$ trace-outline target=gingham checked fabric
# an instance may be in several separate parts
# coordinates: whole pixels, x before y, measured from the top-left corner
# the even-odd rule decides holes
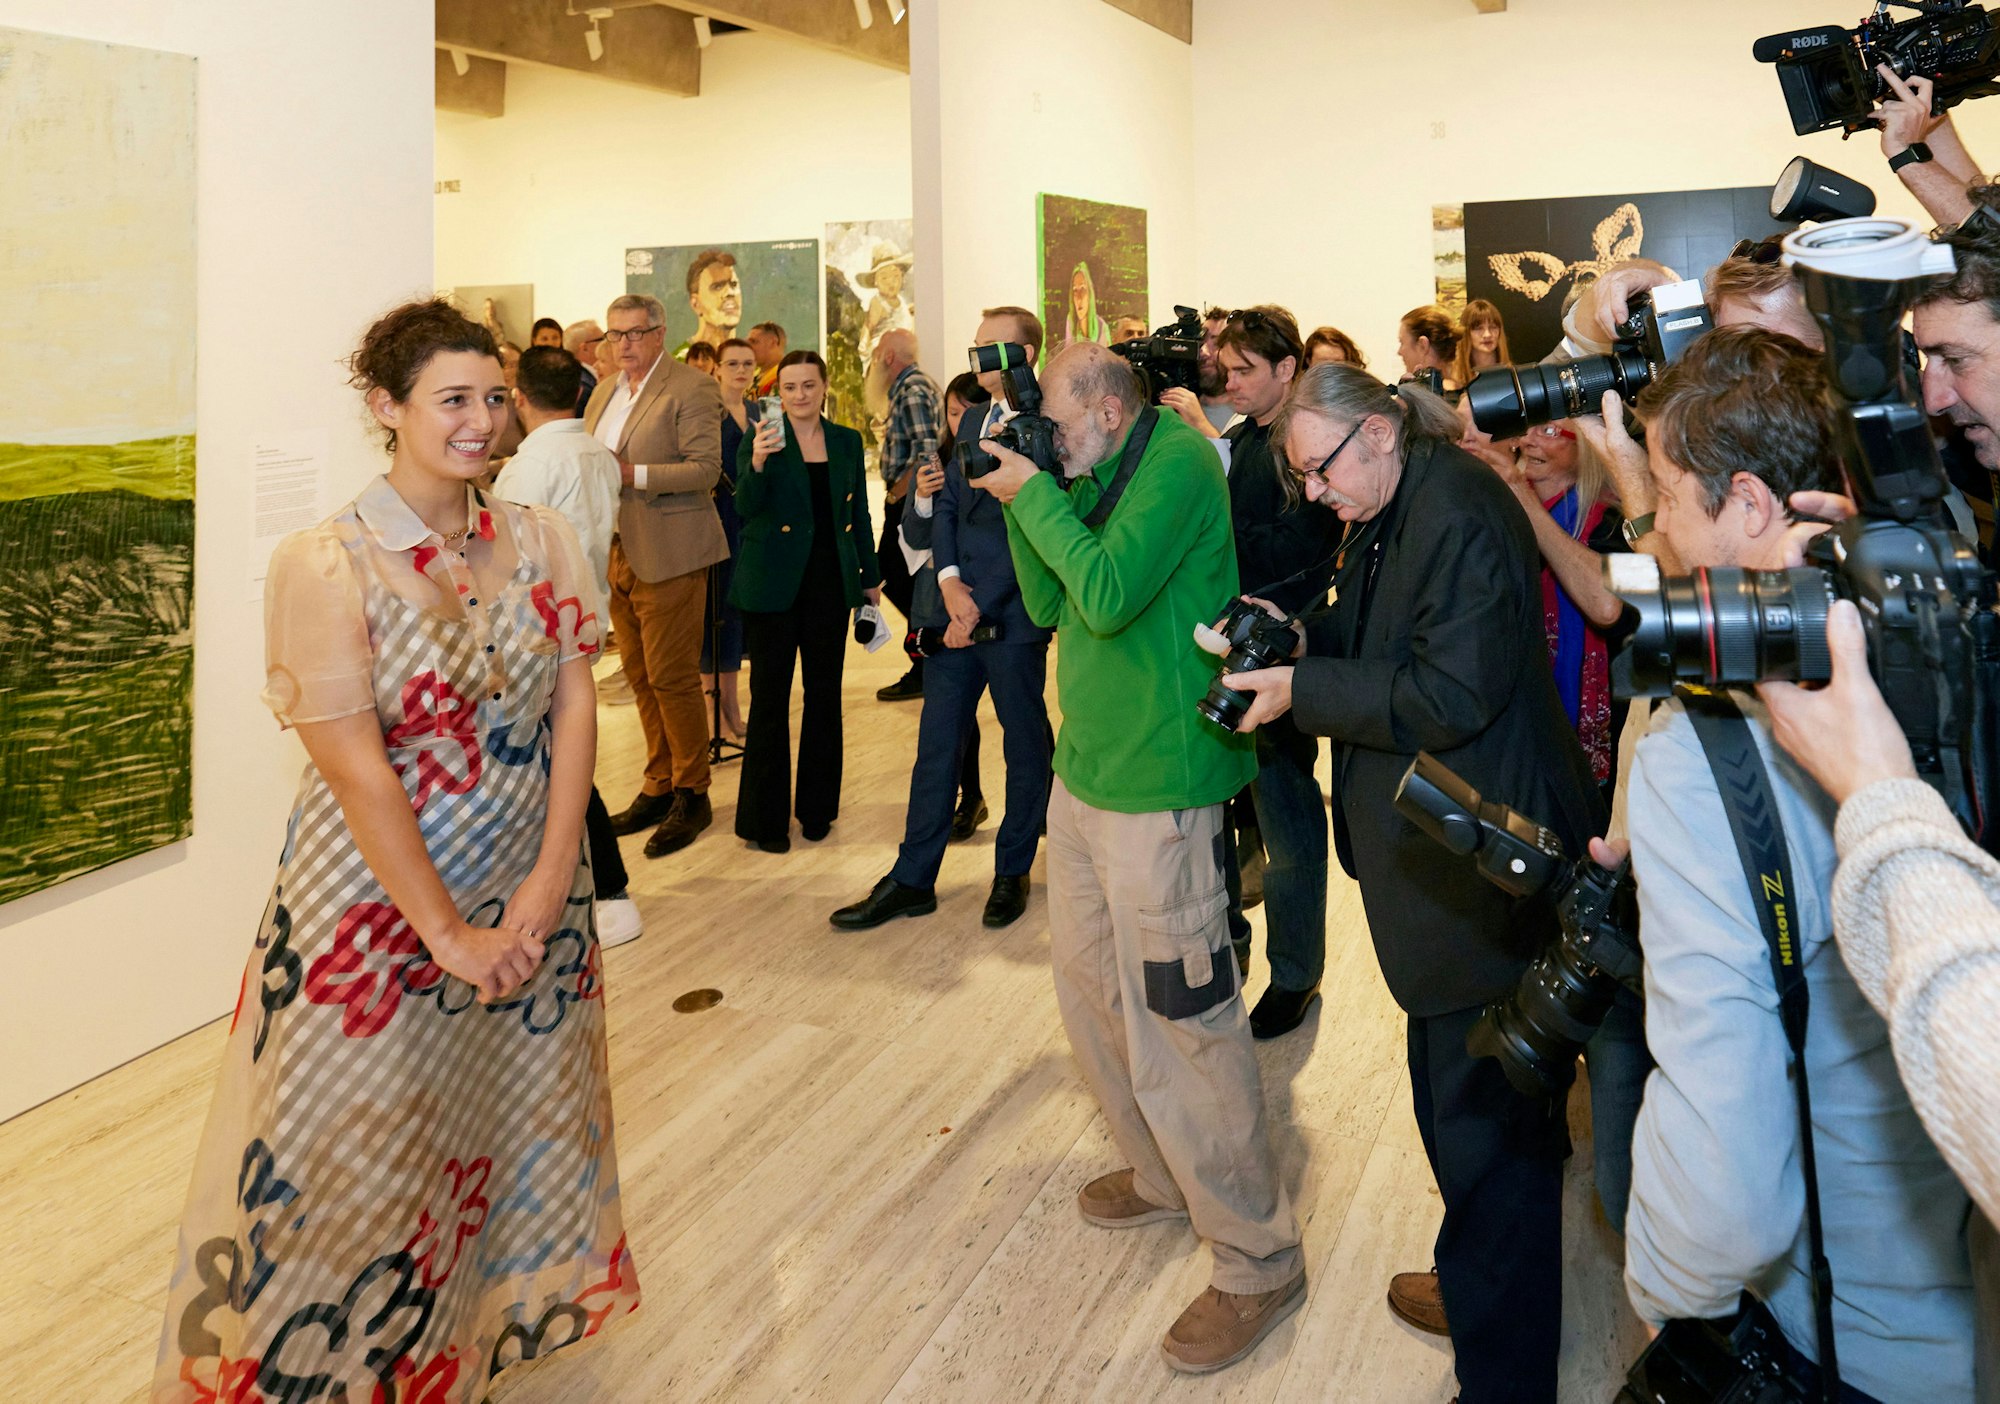
[[[247,970],[184,1216],[154,1386],[154,1400],[193,1404],[470,1404],[498,1370],[589,1336],[639,1301],[620,1214],[590,870],[581,852],[564,916],[538,973],[506,1003],[480,1006],[471,987],[437,968],[361,857],[326,782],[308,766],[288,829],[276,881]],[[320,656],[304,638],[273,646],[271,699],[285,722],[338,715],[348,670],[364,666],[390,761],[400,774],[434,865],[469,922],[496,925],[541,846],[551,755],[549,709],[559,665],[598,647],[580,549],[557,513],[470,497],[475,533],[462,554],[449,551],[381,478],[353,505],[281,550],[268,585],[272,619],[299,625],[299,595],[347,602],[365,615],[367,657],[342,661],[338,639],[363,636],[333,617],[319,622]]]

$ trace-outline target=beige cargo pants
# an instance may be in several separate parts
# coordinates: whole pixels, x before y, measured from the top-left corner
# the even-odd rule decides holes
[[[1154,1204],[1187,1208],[1193,1227],[1210,1245],[1214,1261],[1212,1286],[1237,1294],[1265,1292],[1289,1283],[1303,1268],[1299,1228],[1279,1177],[1266,1126],[1261,1084],[1226,922],[1227,901],[1220,852],[1222,806],[1131,815],[1096,809],[1077,800],[1058,777],[1049,802],[1046,846],[1053,971],[1060,1009],[1074,1055],[1102,1108],[1117,1146],[1135,1170],[1135,1191]]]

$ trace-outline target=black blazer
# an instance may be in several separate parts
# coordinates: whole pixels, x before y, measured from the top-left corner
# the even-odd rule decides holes
[[[753,467],[754,435],[746,434],[739,449],[734,501],[742,521],[742,535],[730,591],[730,603],[747,612],[775,612],[789,609],[798,595],[810,555],[815,529],[810,478],[789,423],[784,446],[758,471]],[[862,439],[858,431],[821,419],[845,602],[851,608],[861,605],[864,591],[881,583],[867,499]]]
[[[1343,866],[1357,879],[1385,980],[1398,1003],[1413,1016],[1434,1016],[1481,1005],[1511,991],[1528,962],[1555,934],[1552,907],[1515,902],[1401,816],[1391,801],[1417,750],[1428,750],[1486,797],[1509,805],[1555,832],[1577,857],[1607,819],[1586,758],[1564,711],[1548,662],[1538,549],[1527,517],[1494,472],[1452,445],[1415,448],[1380,526],[1380,552],[1369,588],[1371,547],[1350,553],[1332,613],[1309,629],[1308,653],[1294,673],[1294,714],[1301,731],[1333,738],[1333,826]],[[1337,656],[1359,634],[1353,657]]]

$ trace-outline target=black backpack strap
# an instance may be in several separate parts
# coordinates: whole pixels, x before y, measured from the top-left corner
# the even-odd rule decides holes
[[[1832,1311],[1832,1278],[1824,1246],[1805,1048],[1810,1003],[1793,895],[1796,889],[1780,814],[1760,752],[1737,703],[1726,693],[1683,689],[1678,692],[1714,774],[1767,944],[1780,1001],[1780,1013],[1791,1052],[1803,1167],[1822,1397],[1830,1404],[1841,1397]]]
[[[1136,470],[1160,418],[1158,407],[1148,405],[1139,414],[1127,438],[1119,466],[1112,480],[1101,497],[1083,519],[1083,525],[1094,530],[1104,524],[1119,502]]]

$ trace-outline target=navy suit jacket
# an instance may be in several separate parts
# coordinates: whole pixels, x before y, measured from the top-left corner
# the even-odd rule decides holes
[[[1051,631],[1036,625],[1028,615],[1016,579],[1002,505],[993,496],[970,485],[960,465],[970,445],[976,445],[986,416],[969,412],[962,418],[956,450],[945,463],[945,486],[933,501],[933,513],[928,519],[918,516],[913,504],[904,514],[904,532],[913,548],[932,550],[934,569],[956,566],[986,621],[1000,623],[1003,643],[1041,643],[1051,639]],[[950,621],[940,607],[935,618],[917,618],[918,625],[942,627]]]

